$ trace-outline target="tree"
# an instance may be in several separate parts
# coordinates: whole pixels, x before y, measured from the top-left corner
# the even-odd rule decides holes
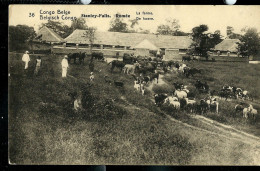
[[[234,30],[235,29],[231,26],[227,26],[227,38],[232,39],[240,39],[241,37],[241,35],[233,32]]]
[[[16,26],[9,26],[9,44],[10,50],[18,50],[22,48],[25,48],[29,43],[30,42],[36,37],[36,35],[35,31],[33,27],[30,27],[26,25],[18,25]]]
[[[157,33],[161,35],[166,35],[181,36],[185,35],[185,36],[189,34],[183,32],[179,30],[180,28],[179,21],[175,19],[168,18],[167,20],[166,18],[166,24],[162,24],[157,27]]]
[[[88,27],[85,32],[84,34],[84,38],[85,36],[88,40],[90,45],[90,52],[92,56],[92,50],[94,42],[96,38],[95,39],[96,33],[97,28],[93,27]],[[92,61],[92,58],[91,59]]]
[[[137,19],[133,19],[128,21],[132,24],[129,26],[132,28],[135,28],[133,27],[139,24],[139,23]]]
[[[201,26],[194,27],[192,30],[192,38],[193,42],[190,47],[189,54],[196,54],[202,56],[206,56],[204,57],[208,58],[208,53],[207,53],[210,49],[215,47],[215,45],[216,45],[222,41],[221,38],[222,37],[219,30],[216,30],[213,34],[211,33],[204,33],[209,30],[207,25],[199,25]]]
[[[245,34],[241,36],[240,41],[238,44],[238,50],[240,54],[244,57],[249,57],[250,55],[254,56],[258,54],[260,50],[260,37],[258,33],[256,28],[249,28],[244,30]]]
[[[110,27],[108,31],[115,32],[126,32],[124,33],[128,32],[127,23],[124,22],[122,18],[115,18],[111,20],[110,23]],[[117,13],[118,14],[120,15],[121,14]]]
[[[86,30],[87,28],[86,20],[83,18],[78,18],[74,20],[72,20],[71,27],[70,27],[72,31],[72,32],[77,29]]]
[[[65,25],[62,23],[58,21],[47,20],[49,21],[46,23],[41,23],[43,24],[39,27],[41,28],[45,26],[52,29],[53,31],[63,38],[67,37],[70,33],[71,35],[71,30],[69,26]]]

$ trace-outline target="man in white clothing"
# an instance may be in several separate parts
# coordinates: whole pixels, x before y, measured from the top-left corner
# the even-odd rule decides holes
[[[28,64],[30,60],[29,54],[28,53],[30,52],[26,51],[22,58],[22,61],[25,62],[25,68],[23,69],[28,69]]]
[[[66,77],[67,73],[67,68],[69,67],[68,62],[67,58],[68,60],[68,56],[66,55],[65,54],[64,58],[61,63],[62,67],[62,77]]]

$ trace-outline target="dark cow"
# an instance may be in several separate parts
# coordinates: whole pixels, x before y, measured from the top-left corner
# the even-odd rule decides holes
[[[114,81],[115,86],[118,87],[123,87],[124,85],[124,83],[120,81]]]
[[[123,62],[126,64],[133,64],[135,62],[135,58],[129,54],[125,53],[124,52],[123,58]]]
[[[103,53],[99,52],[94,52],[90,55],[92,55],[91,60],[95,59],[100,60],[104,60],[104,56]]]
[[[167,98],[167,94],[155,94],[154,96],[155,100],[155,104],[158,106],[159,106],[165,102],[163,101]]]
[[[182,59],[182,61],[191,61],[191,57],[189,56],[183,56]]]
[[[125,64],[123,61],[114,60],[110,62],[109,61],[108,66],[111,62],[112,64],[111,71],[112,73],[115,67],[119,68],[122,73],[122,69],[124,68]]]
[[[150,75],[150,79],[151,83],[154,79],[157,79],[157,85],[158,83],[159,77],[159,73],[151,73]]]
[[[228,98],[232,98],[233,93],[229,91],[225,90],[222,89],[219,93],[219,95],[221,98],[225,98],[226,101]]]
[[[182,90],[182,89],[184,85],[181,83],[175,83],[177,82],[173,83],[174,86],[176,90]]]
[[[206,110],[209,110],[209,106],[207,102],[203,99],[202,100],[201,98],[200,103],[198,107],[200,108],[198,110],[200,111],[198,112],[202,114],[208,111]]]
[[[86,58],[86,53],[85,52],[83,53],[79,52],[81,53],[72,53],[74,54],[69,53],[68,56],[68,62],[70,63],[71,60],[74,59],[74,65],[76,63],[76,59],[78,58],[80,65],[83,61],[84,63],[85,56]]]

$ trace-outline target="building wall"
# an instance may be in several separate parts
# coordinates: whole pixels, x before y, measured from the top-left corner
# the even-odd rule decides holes
[[[177,61],[181,61],[182,60],[182,56],[179,51],[179,49],[166,49],[165,51],[165,55],[163,60],[168,61],[172,60]]]
[[[140,56],[149,56],[149,49],[136,49],[134,53],[135,55]]]

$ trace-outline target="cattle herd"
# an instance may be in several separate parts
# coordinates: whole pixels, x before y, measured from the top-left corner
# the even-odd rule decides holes
[[[176,82],[172,85],[175,91],[169,94],[163,93],[158,94],[154,94],[154,98],[155,104],[159,107],[163,105],[169,105],[173,106],[177,110],[184,110],[190,113],[197,113],[202,114],[208,111],[213,111],[219,114],[219,99],[223,99],[225,100],[233,98],[236,99],[240,98],[244,100],[253,100],[249,95],[248,91],[241,88],[224,85],[221,90],[210,90],[209,86],[206,82],[202,82],[201,80],[197,80],[193,85],[198,91],[201,94],[205,94],[205,97],[201,99],[191,98],[189,95],[190,91],[187,85],[180,83]],[[199,60],[199,58],[191,58],[186,56],[182,58],[182,62],[170,61],[162,61],[161,58],[153,57],[147,57],[135,56],[132,54],[123,54],[123,60],[118,60],[118,57],[113,59],[113,60],[107,64],[110,65],[111,63],[111,73],[117,68],[121,72],[133,76],[134,80],[133,86],[135,90],[139,92],[143,95],[145,95],[145,87],[150,83],[154,83],[155,80],[158,85],[160,73],[166,73],[169,71],[175,71],[179,74],[182,74],[188,78],[197,74],[201,74],[202,73],[201,69],[189,67],[183,61],[195,60]],[[241,103],[236,105],[234,110],[237,112],[242,112],[244,118],[247,118],[252,115],[254,119],[257,114],[257,110],[251,104]],[[85,53],[80,53],[78,54],[69,54],[69,60],[74,59],[78,56],[80,63],[83,62],[86,55]],[[113,84],[117,87],[123,87],[124,83],[120,81],[114,81],[105,76],[104,79],[106,83]],[[93,59],[104,60],[104,57],[102,53],[93,53],[91,60]]]

